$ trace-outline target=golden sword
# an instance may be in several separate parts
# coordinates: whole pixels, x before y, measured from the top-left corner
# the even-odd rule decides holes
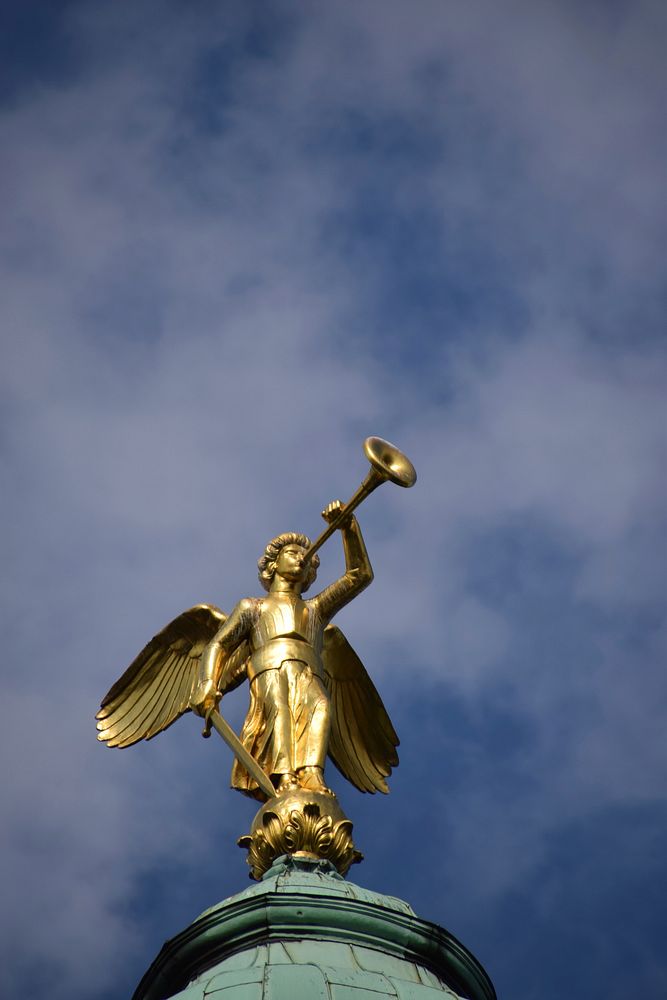
[[[210,738],[211,725],[227,744],[240,762],[254,779],[268,798],[276,797],[277,791],[267,775],[253,756],[247,751],[234,731],[214,706],[206,711],[205,720],[205,726],[202,732],[203,738]]]

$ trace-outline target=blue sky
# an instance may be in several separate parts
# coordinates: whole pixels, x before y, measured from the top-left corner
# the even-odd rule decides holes
[[[223,745],[202,741],[190,716],[152,743],[113,753],[95,743],[93,716],[101,697],[150,636],[184,608],[205,600],[229,610],[241,596],[258,593],[254,565],[267,539],[284,529],[319,533],[318,511],[334,496],[346,500],[366,473],[360,444],[369,433],[395,440],[418,467],[419,484],[408,493],[385,486],[359,512],[377,579],[338,620],[379,686],[401,738],[401,760],[388,797],[364,797],[332,776],[366,859],[351,875],[358,883],[401,897],[458,936],[486,966],[502,1000],[652,996],[665,992],[665,446],[664,253],[665,247],[664,8],[653,2],[494,2],[178,3],[137,2],[4,5],[0,80],[1,192],[0,262],[3,560],[3,741],[10,766],[3,795],[3,996],[59,1000],[127,997],[161,944],[208,906],[246,885],[245,861],[233,841],[250,826],[253,804],[227,790],[230,758]],[[335,541],[322,554],[322,583],[341,570]],[[241,691],[225,702],[225,713],[239,726],[247,697]]]

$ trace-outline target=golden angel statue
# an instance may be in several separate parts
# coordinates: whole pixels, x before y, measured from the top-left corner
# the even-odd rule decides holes
[[[126,747],[159,734],[190,709],[213,723],[235,751],[231,785],[262,802],[303,793],[331,813],[325,797],[335,798],[324,782],[324,768],[327,754],[344,776],[362,792],[388,791],[386,779],[398,762],[398,739],[380,697],[363,664],[331,619],[372,581],[373,573],[354,508],[380,483],[389,479],[403,486],[412,485],[415,475],[410,462],[392,445],[371,437],[364,446],[374,468],[345,507],[340,501],[331,502],[322,513],[329,526],[314,544],[303,534],[285,533],[269,541],[258,563],[259,579],[267,595],[241,599],[228,617],[214,605],[200,604],[182,613],[153,638],[106,695],[97,714],[98,739],[113,747]],[[316,550],[338,528],[341,532],[346,570],[340,578],[307,600],[303,596],[316,578],[319,561]],[[251,703],[239,740],[217,712],[220,699],[248,679]]]

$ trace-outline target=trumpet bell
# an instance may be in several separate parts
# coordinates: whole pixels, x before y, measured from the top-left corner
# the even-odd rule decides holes
[[[368,437],[364,443],[364,450],[371,467],[370,471],[355,493],[330,522],[326,530],[312,543],[303,556],[304,563],[312,557],[337,528],[345,522],[364,499],[382,483],[388,481],[405,488],[413,486],[417,478],[415,469],[407,457],[391,443],[378,437]]]
[[[414,467],[408,458],[395,446],[389,442],[379,437],[368,437],[364,443],[364,451],[368,460],[383,480],[388,480],[399,486],[406,488],[412,487],[416,481],[417,477]]]

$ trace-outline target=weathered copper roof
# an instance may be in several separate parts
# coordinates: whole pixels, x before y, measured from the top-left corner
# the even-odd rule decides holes
[[[233,1000],[353,1000],[389,997],[399,1000],[496,1000],[492,983],[476,959],[447,930],[417,917],[409,905],[402,900],[366,890],[342,878],[328,862],[284,856],[278,860],[259,883],[205,911],[198,919],[164,946],[136,989],[133,1000],[203,1000],[204,996]]]

